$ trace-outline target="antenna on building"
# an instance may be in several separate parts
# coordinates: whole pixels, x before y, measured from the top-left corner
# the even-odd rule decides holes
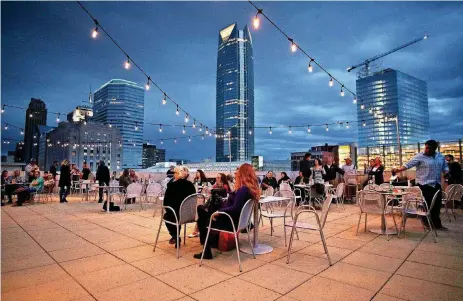
[[[93,102],[93,97],[91,88],[91,84],[90,86],[89,97],[89,104],[92,104]]]

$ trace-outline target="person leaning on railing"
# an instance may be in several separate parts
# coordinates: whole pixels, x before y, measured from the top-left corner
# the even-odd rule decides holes
[[[423,153],[419,153],[403,166],[397,169],[393,169],[398,173],[416,166],[416,177],[415,179],[416,183],[420,188],[429,208],[435,193],[440,190],[442,192],[441,181],[442,172],[447,174],[449,170],[444,158],[441,153],[437,152],[438,143],[434,140],[428,140],[425,144],[425,148]],[[442,194],[440,193],[437,198],[431,212],[431,220],[437,230],[447,230],[447,228],[442,226],[440,215],[440,211],[442,203]],[[429,227],[427,220],[424,217],[423,222],[425,226]]]

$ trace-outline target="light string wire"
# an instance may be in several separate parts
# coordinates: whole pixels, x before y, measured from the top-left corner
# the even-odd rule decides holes
[[[356,95],[355,93],[339,80],[335,77],[318,62],[310,55],[286,33],[273,21],[264,13],[262,9],[255,5],[252,1],[248,0],[248,1],[257,11],[256,18],[258,18],[258,15],[261,15],[271,24],[283,35],[287,38],[287,40],[291,42],[291,47],[296,47],[306,56],[310,59],[309,64],[313,63],[317,66],[330,77],[330,80],[336,81],[341,87],[341,93],[343,97],[343,91],[345,90],[350,93],[354,96],[354,102],[357,102]]]
[[[80,1],[77,1],[78,4],[93,21],[95,23],[96,29],[101,29],[105,34],[113,43],[127,58],[129,65],[131,61],[131,63],[147,78],[147,82],[146,89],[149,90],[149,84],[152,83],[163,95],[163,102],[168,99],[174,104],[176,105],[177,111],[181,111],[186,114],[186,118],[192,119],[198,122],[202,127],[207,127],[207,125],[195,118],[193,116],[180,106],[178,102],[174,100],[171,96],[168,95],[166,91],[161,88],[157,83],[152,80],[151,76],[149,76],[139,64],[134,61],[133,57],[130,56],[127,51],[124,50],[120,44],[116,42],[116,41],[104,28],[101,24],[83,5]]]

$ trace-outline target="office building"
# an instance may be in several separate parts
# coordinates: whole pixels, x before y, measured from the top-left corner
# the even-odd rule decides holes
[[[254,138],[253,134],[254,120],[254,71],[252,38],[246,25],[243,30],[239,30],[237,24],[234,23],[221,30],[219,34],[216,87],[216,125],[218,136],[216,140],[216,158],[217,162],[223,162],[228,161],[231,154],[231,161],[241,161],[250,160],[254,152]],[[228,134],[229,129],[231,133],[229,138]]]
[[[95,173],[97,168],[97,162],[103,160],[108,167],[113,171],[119,171],[123,168],[121,166],[122,160],[122,140],[119,129],[112,127],[111,128],[100,123],[86,122],[88,123],[81,122],[77,123],[61,122],[58,126],[46,134],[47,148],[45,149],[46,155],[46,168],[53,162],[68,159],[71,164],[75,164],[81,169],[84,162],[88,163],[91,171]]]
[[[67,117],[67,121],[69,122],[73,122],[88,121],[93,117],[93,108],[87,105],[80,105],[75,108],[72,112],[68,113]]]
[[[38,151],[37,152],[38,145],[36,140],[37,138],[37,133],[38,129],[37,126],[42,125],[46,125],[47,121],[47,109],[45,103],[40,99],[32,98],[26,111],[23,152],[23,157],[26,163],[33,157],[37,161],[37,157],[33,155],[37,155]]]
[[[165,161],[165,149],[157,149],[155,145],[147,144],[143,144],[142,166],[143,170],[144,169],[154,166],[156,163]]]
[[[142,168],[142,162],[143,137],[144,127],[144,88],[133,82],[120,79],[112,79],[99,88],[94,94],[93,111],[93,120],[103,124],[109,128],[115,127],[120,130],[122,138],[122,169],[127,168]]]
[[[396,121],[390,116],[398,116],[398,128],[401,144],[409,144],[416,143],[429,139],[429,118],[427,88],[427,84],[423,81],[396,70],[390,69],[385,69],[368,77],[362,78],[357,80],[356,85],[358,101],[357,105],[358,127],[358,141],[359,147],[376,146],[381,145],[397,147],[398,142]]]
[[[47,157],[48,141],[46,140],[49,140],[48,135],[51,131],[55,129],[55,127],[53,127],[42,125],[44,126],[38,126],[38,135],[36,144],[37,143],[38,144],[37,149],[38,153],[37,158],[37,165],[39,166],[40,170],[48,170],[52,162],[47,162]]]

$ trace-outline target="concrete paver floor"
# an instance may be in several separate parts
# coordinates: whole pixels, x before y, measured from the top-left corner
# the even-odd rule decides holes
[[[126,211],[106,214],[97,203],[79,203],[80,198],[71,196],[68,204],[53,203],[28,205],[21,207],[2,207],[1,222],[1,268],[2,300],[20,301],[25,300],[67,301],[114,300],[285,300],[289,301],[330,300],[397,300],[423,301],[428,300],[463,300],[463,217],[459,209],[457,220],[451,222],[442,214],[444,224],[449,228],[449,232],[438,232],[438,242],[434,244],[431,234],[425,234],[418,220],[410,219],[407,224],[407,232],[404,238],[393,236],[387,242],[386,237],[364,231],[363,217],[358,237],[356,233],[359,211],[356,205],[347,205],[339,212],[332,206],[324,231],[333,265],[329,266],[318,233],[299,231],[299,240],[294,242],[290,264],[286,263],[286,252],[282,220],[274,220],[274,234],[270,235],[269,223],[266,219],[260,233],[260,240],[274,247],[274,252],[254,258],[241,252],[243,272],[239,272],[236,252],[215,253],[215,258],[199,268],[199,261],[192,256],[202,250],[198,238],[187,238],[180,250],[180,259],[176,258],[176,248],[168,244],[169,236],[163,225],[156,252],[152,250],[160,220],[159,209],[153,219],[154,204],[140,211],[138,205],[133,205]],[[368,221],[367,228],[379,227],[380,218],[371,216]],[[247,235],[240,235],[240,243],[247,244]],[[187,233],[194,229],[190,224]],[[393,225],[392,220],[388,220],[388,225]]]

